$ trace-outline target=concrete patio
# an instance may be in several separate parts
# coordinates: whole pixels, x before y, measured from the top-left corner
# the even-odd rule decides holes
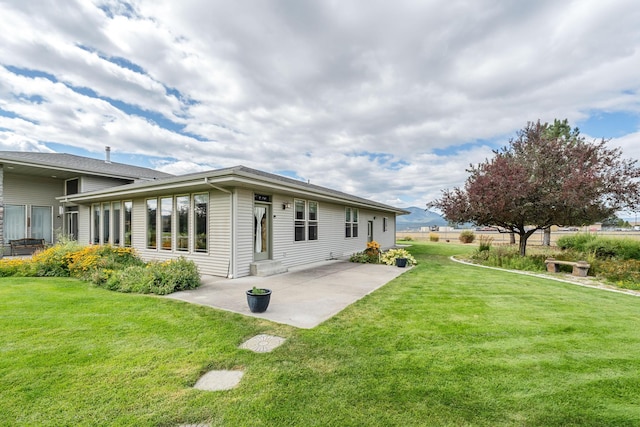
[[[282,323],[301,328],[312,328],[335,315],[354,302],[384,285],[409,269],[377,264],[363,264],[332,260],[292,269],[286,273],[265,277],[252,276],[235,279],[229,279],[203,275],[202,286],[197,289],[173,293],[166,297],[207,306]],[[272,289],[271,303],[265,313],[250,313],[247,303],[245,291],[254,287]]]

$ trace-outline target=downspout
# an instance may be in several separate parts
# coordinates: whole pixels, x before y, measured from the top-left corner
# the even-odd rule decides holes
[[[233,275],[232,271],[235,271],[235,266],[233,260],[235,260],[235,252],[236,248],[234,243],[236,230],[235,224],[234,201],[234,192],[215,185],[209,182],[208,178],[205,177],[205,184],[206,184],[215,189],[224,193],[229,194],[229,206],[230,218],[229,218],[231,230],[231,240],[230,245],[231,255],[228,260],[227,278],[233,279]]]

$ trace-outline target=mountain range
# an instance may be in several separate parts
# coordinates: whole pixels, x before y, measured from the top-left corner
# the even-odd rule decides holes
[[[396,223],[397,231],[419,230],[421,227],[442,226],[447,226],[447,221],[442,216],[434,212],[417,207],[401,208],[412,213],[405,215],[396,216]]]

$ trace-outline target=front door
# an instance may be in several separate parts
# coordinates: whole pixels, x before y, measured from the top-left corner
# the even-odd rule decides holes
[[[254,203],[254,231],[253,235],[254,241],[254,261],[266,260],[271,259],[271,231],[270,212],[271,208],[270,204]]]
[[[367,238],[368,242],[372,242],[374,240],[373,235],[373,221],[368,221],[368,225]]]

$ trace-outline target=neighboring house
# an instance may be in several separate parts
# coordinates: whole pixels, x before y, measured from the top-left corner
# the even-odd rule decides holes
[[[67,154],[26,152],[0,151],[0,248],[7,254],[9,241],[29,237],[43,239],[49,244],[56,242],[58,232],[63,232],[73,238],[79,238],[79,207],[70,205],[64,206],[56,198],[61,196],[113,187],[121,185],[170,177],[171,175],[150,169],[110,162],[108,147],[105,160],[100,160]]]
[[[195,262],[203,274],[234,278],[250,275],[267,275],[285,271],[290,267],[346,256],[364,250],[368,241],[375,240],[385,249],[395,245],[396,216],[410,213],[404,210],[319,186],[241,166],[230,168],[121,185],[105,186],[99,189],[84,189],[76,194],[67,194],[57,199],[64,211],[78,212],[77,233],[79,242],[133,246],[145,260],[165,260],[182,256]]]

